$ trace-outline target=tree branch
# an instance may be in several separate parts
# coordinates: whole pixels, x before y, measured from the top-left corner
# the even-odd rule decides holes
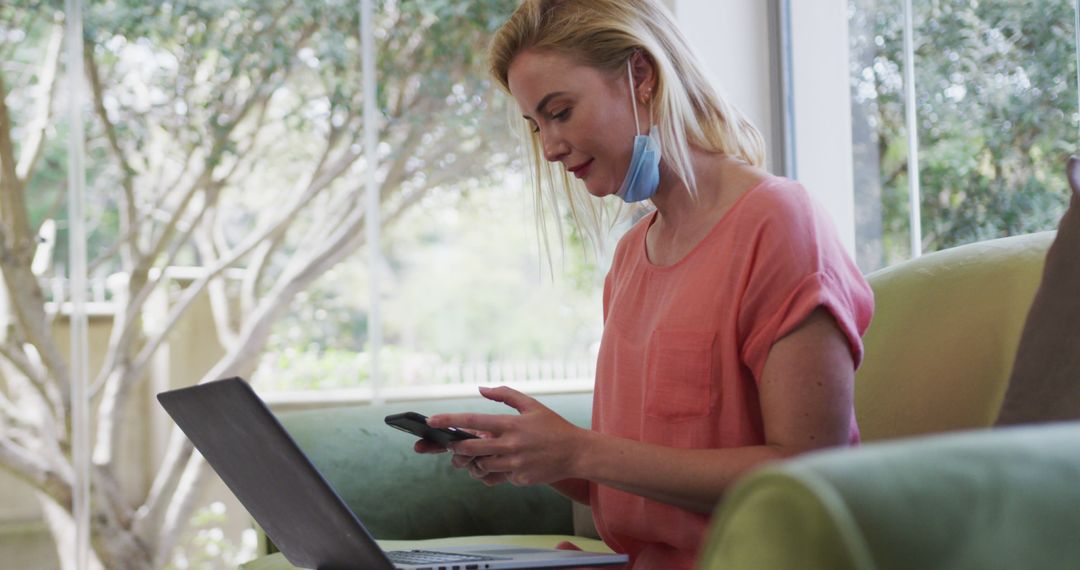
[[[357,237],[364,218],[363,208],[355,208],[348,216],[346,221],[335,233],[304,260],[291,262],[266,296],[261,300],[249,319],[245,323],[237,345],[231,348],[223,358],[199,381],[204,382],[226,376],[244,376],[254,368],[259,353],[263,348],[275,322],[288,307],[294,297],[327,269],[352,252],[356,245]]]
[[[157,201],[152,206],[142,213],[139,220],[131,227],[124,232],[102,253],[88,264],[88,273],[92,274],[99,267],[111,257],[117,253],[122,245],[129,240],[134,241],[138,240],[139,233],[144,225],[150,222],[159,210],[164,207],[164,203],[168,197],[168,192],[163,192],[157,197]],[[175,182],[179,184],[179,178]],[[128,264],[134,265],[133,261]]]
[[[199,494],[210,475],[210,470],[203,457],[192,454],[187,463],[168,508],[164,514],[156,540],[158,563],[164,563],[175,546],[182,532],[186,527],[194,511]]]
[[[171,431],[170,439],[162,463],[157,472],[146,499],[136,512],[132,524],[132,530],[145,541],[154,540],[160,529],[170,502],[186,466],[193,454],[193,446],[178,428],[174,427]]]
[[[120,209],[120,229],[122,234],[126,234],[135,224],[139,217],[134,188],[135,171],[128,161],[119,141],[115,125],[109,117],[104,102],[103,88],[98,65],[93,55],[93,44],[87,41],[83,51],[85,71],[91,90],[95,111],[102,123],[109,148],[119,164],[121,172],[121,185],[123,189],[122,207]],[[138,240],[120,242],[122,255],[126,257],[129,263],[134,263],[140,254]],[[127,250],[123,249],[123,245],[127,245]]]
[[[204,170],[198,178],[199,182],[193,185],[178,207],[176,212],[181,212],[185,209],[195,191],[215,182],[224,182],[224,180],[216,181],[213,177],[213,170],[217,165],[231,135],[251,110],[258,104],[265,108],[271,98],[278,87],[269,88],[264,87],[257,91],[257,95],[250,97],[243,102],[238,109],[231,113],[229,122],[222,128],[215,131],[215,138],[211,149],[204,163]],[[150,248],[147,255],[151,260],[159,256],[165,243],[171,238],[178,215],[170,216],[169,221]],[[317,29],[317,25],[309,25],[302,33],[298,45],[302,45]],[[285,75],[276,83],[279,87],[287,79],[292,66],[288,65],[284,71]],[[237,163],[243,158],[238,156]]]
[[[104,387],[108,388],[102,399],[100,406],[97,447],[95,450],[96,460],[103,464],[111,461],[113,451],[119,446],[120,426],[126,425],[127,408],[123,405],[132,387],[145,374],[145,366],[131,367],[128,360],[119,361],[120,348],[114,350],[111,346],[105,358],[109,366],[103,366],[91,390],[91,395],[95,394]],[[188,225],[182,238],[175,241],[171,247],[164,265],[158,276],[144,284],[134,299],[125,306],[124,310],[114,318],[114,332],[116,329],[115,319],[123,322],[121,336],[131,339],[136,334],[135,315],[141,314],[141,308],[155,288],[162,284],[167,277],[165,269],[170,266],[183,244],[186,243],[208,209],[204,208],[198,210],[193,221]],[[162,339],[169,333],[163,332],[157,339]],[[120,343],[115,346],[130,346],[130,343]]]
[[[12,421],[20,427],[25,428],[33,426],[33,420],[24,412],[26,411],[17,406],[2,392],[0,392],[0,435],[2,435],[6,429],[5,422]]]
[[[207,289],[211,305],[211,311],[219,341],[226,347],[231,346],[235,341],[236,333],[233,329],[231,315],[224,277],[220,276],[208,282]],[[194,240],[205,262],[220,258],[219,253],[219,248],[212,237],[196,235]],[[216,221],[212,218],[206,221],[206,225],[217,226]]]
[[[10,233],[9,238],[16,249],[23,249],[29,246],[29,225],[26,215],[23,186],[17,174],[17,165],[11,137],[11,126],[10,113],[6,105],[7,91],[2,72],[0,72],[0,220]]]
[[[115,318],[108,348],[98,376],[92,385],[92,393],[96,393],[109,377],[115,376],[114,372],[123,350],[130,348],[132,339],[136,332],[136,328],[141,314],[140,309],[157,283],[155,280],[153,286],[145,285],[138,288],[138,293],[129,301],[120,315]],[[146,277],[152,265],[168,243],[160,241],[152,247],[152,251],[136,259],[136,265],[131,271],[130,280],[142,282],[149,281]],[[199,189],[209,176],[209,170],[204,170],[200,179],[187,192],[162,233],[171,236],[176,227],[180,224],[185,210]],[[125,390],[118,390],[119,395],[126,394]],[[204,210],[200,210],[196,215],[201,216]],[[106,402],[102,404],[110,408],[110,403]]]
[[[273,254],[284,242],[287,233],[283,227],[282,230],[272,233],[257,249],[245,272],[241,290],[241,314],[249,314],[255,309],[257,298],[257,291],[264,277]],[[309,176],[309,186],[304,192],[309,196],[309,200],[341,175],[358,159],[359,155],[346,151],[335,160],[330,173],[324,171],[330,156],[344,130],[331,126],[323,150],[314,168]]]
[[[419,123],[411,123],[404,139],[399,145],[396,145],[397,150],[395,160],[391,163],[383,182],[382,188],[384,193],[389,188],[397,188],[397,184],[404,180],[408,162],[413,156],[412,151],[422,138],[423,132],[427,129],[423,129]]]
[[[153,355],[193,301],[202,291],[210,281],[234,263],[247,255],[268,237],[284,230],[294,222],[297,214],[315,194],[327,186],[332,179],[309,182],[307,190],[297,194],[295,200],[278,218],[252,233],[244,242],[206,271],[204,275],[186,288],[182,296],[166,318],[164,327],[158,334],[148,341],[135,360],[132,370],[133,377],[139,377],[145,370]]]
[[[21,351],[5,343],[0,345],[0,354],[18,370],[29,382],[34,389],[41,397],[43,401],[48,403],[52,407],[57,419],[62,419],[63,406],[55,393],[50,393],[47,377],[40,371],[35,369],[33,363]]]
[[[64,30],[63,25],[53,22],[45,57],[39,77],[39,92],[33,117],[26,126],[27,135],[15,173],[23,186],[28,182],[43,151],[45,134],[48,127],[52,103],[56,90],[59,63]]]
[[[202,382],[230,375],[241,375],[256,360],[258,353],[264,346],[272,324],[288,306],[294,296],[316,278],[354,250],[364,239],[359,230],[363,225],[364,213],[362,208],[352,208],[329,237],[313,253],[303,260],[295,259],[287,267],[266,296],[261,300],[244,327],[237,345],[203,377]],[[418,202],[432,185],[425,185],[399,204],[398,209],[387,219],[392,222],[411,206]]]
[[[66,362],[61,356],[46,325],[48,321],[44,307],[44,298],[38,282],[31,269],[31,261],[32,249],[12,249],[6,227],[0,225],[0,267],[4,267],[0,274],[10,296],[9,305],[26,340],[35,347],[48,373],[45,377],[59,388],[66,415],[69,398],[68,370]]]
[[[72,481],[70,475],[64,476],[51,469],[47,463],[35,453],[17,444],[5,436],[0,436],[0,467],[6,468],[9,472],[47,495],[60,504],[70,509]]]

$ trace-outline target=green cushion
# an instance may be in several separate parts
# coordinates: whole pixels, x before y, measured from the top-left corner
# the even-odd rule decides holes
[[[702,569],[739,568],[771,569],[792,568],[868,569],[981,568],[1074,568],[1080,552],[1080,422],[1041,426],[977,431],[920,438],[812,454],[753,473],[736,486],[718,510],[698,567]]]
[[[548,487],[485,486],[450,465],[449,455],[419,455],[411,451],[415,438],[384,425],[384,417],[391,413],[412,410],[429,416],[439,412],[478,411],[494,413],[517,413],[503,405],[476,398],[464,400],[430,401],[281,413],[278,418],[324,476],[377,539],[412,540],[474,535],[517,534],[547,534],[570,535],[573,531],[570,502]],[[589,425],[591,415],[591,394],[547,396],[540,399],[575,424]]]

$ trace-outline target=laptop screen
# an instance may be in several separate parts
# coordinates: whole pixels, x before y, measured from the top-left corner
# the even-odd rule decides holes
[[[393,566],[368,532],[308,459],[247,382],[236,377],[158,394],[159,402],[292,565],[308,568],[363,568],[392,570]]]

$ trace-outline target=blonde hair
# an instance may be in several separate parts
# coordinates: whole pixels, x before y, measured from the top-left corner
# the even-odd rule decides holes
[[[654,66],[656,79],[652,121],[659,127],[662,154],[667,165],[694,195],[697,191],[689,147],[736,157],[754,166],[764,166],[764,142],[759,132],[738,110],[719,95],[670,13],[658,0],[524,0],[496,33],[489,50],[491,75],[509,93],[508,70],[515,57],[527,50],[545,51],[567,56],[577,63],[609,73],[625,73],[626,63],[636,51],[643,51]],[[536,186],[539,211],[544,200],[544,183],[557,193],[560,185],[576,225],[597,240],[602,241],[603,212],[596,200],[583,200],[585,195],[563,169],[546,162],[537,135],[523,123],[519,123],[529,145],[529,171]]]

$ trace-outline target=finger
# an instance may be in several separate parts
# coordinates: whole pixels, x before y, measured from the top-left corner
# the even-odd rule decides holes
[[[481,466],[484,471],[488,473],[507,473],[512,472],[520,468],[520,462],[504,456],[495,455],[488,457],[478,457],[474,459],[474,464]]]
[[[555,549],[562,550],[566,550],[581,551],[582,549],[573,543],[569,541],[563,541],[555,546]]]
[[[493,486],[502,483],[506,482],[506,475],[503,473],[494,473],[486,476],[480,479],[482,482],[488,486]]]
[[[414,445],[414,452],[422,454],[432,454],[445,453],[449,450],[442,446],[430,441],[420,439]]]
[[[514,389],[504,386],[494,388],[482,387],[478,388],[482,396],[491,400],[503,403],[515,409],[520,413],[524,413],[537,407],[542,405],[537,400]]]
[[[507,417],[513,417],[501,414],[456,413],[458,414],[439,414],[428,418],[428,425],[435,428],[445,428],[454,427],[468,431],[474,431],[489,432],[497,434],[502,432],[505,427]]]
[[[468,468],[470,475],[475,478],[482,480],[490,474],[481,463],[480,458],[477,458],[469,463]]]
[[[491,438],[487,439],[478,439],[453,442],[449,445],[449,449],[455,454],[476,457],[494,455],[507,452],[509,449],[507,444],[502,438]]]
[[[474,457],[459,455],[455,454],[451,459],[451,463],[453,467],[458,468],[469,468],[473,463]]]

